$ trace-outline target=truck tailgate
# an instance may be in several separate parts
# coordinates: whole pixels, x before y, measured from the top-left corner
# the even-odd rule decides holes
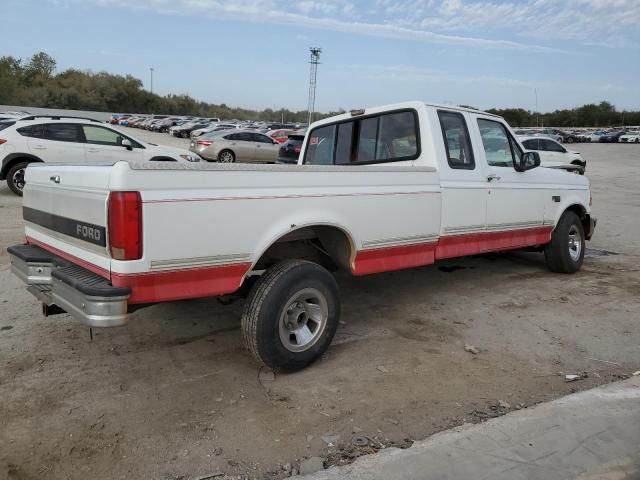
[[[110,258],[107,246],[107,202],[109,191],[110,165],[70,165],[64,166],[32,165],[27,169],[23,203],[23,212],[27,242],[64,257],[105,278],[109,278],[110,266]]]

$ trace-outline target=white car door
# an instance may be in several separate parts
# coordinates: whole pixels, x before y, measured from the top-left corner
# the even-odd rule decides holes
[[[118,161],[122,160],[129,161],[142,160],[142,150],[136,142],[130,139],[119,132],[102,126],[87,124],[81,124],[86,143],[85,144],[86,158],[87,162],[112,161]],[[123,146],[123,140],[129,140],[130,146]]]
[[[32,126],[32,135],[27,139],[28,147],[32,154],[40,158],[47,163],[77,163],[85,161],[85,153],[84,140],[80,124],[74,123],[55,122]]]
[[[478,150],[485,158],[487,173],[486,180],[489,188],[487,204],[487,231],[500,232],[516,236],[527,235],[521,230],[532,229],[542,226],[544,218],[544,199],[543,180],[539,174],[539,169],[534,169],[523,172],[516,171],[514,167],[514,161],[522,155],[521,149],[504,124],[494,118],[489,118],[478,116],[477,121],[482,143]]]

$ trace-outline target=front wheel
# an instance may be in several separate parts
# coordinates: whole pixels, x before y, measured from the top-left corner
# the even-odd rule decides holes
[[[24,195],[23,194],[23,190],[25,185],[25,172],[27,167],[30,162],[19,162],[10,168],[7,174],[6,180],[9,187],[11,191],[20,196]]]
[[[242,317],[242,335],[244,345],[260,363],[277,370],[292,371],[300,370],[312,363],[325,352],[332,340],[337,329],[340,313],[340,304],[337,284],[331,274],[321,266],[311,262],[302,260],[287,260],[273,266],[263,274],[253,287],[247,301]]]
[[[579,270],[583,262],[585,250],[585,236],[583,226],[578,216],[573,211],[565,211],[561,217],[553,233],[551,242],[546,245],[544,252],[547,265],[550,270],[557,273],[574,273]]]

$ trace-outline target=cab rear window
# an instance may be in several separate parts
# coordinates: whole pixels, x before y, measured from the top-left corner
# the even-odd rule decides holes
[[[420,153],[419,123],[417,113],[413,110],[401,110],[381,114],[360,117],[345,121],[319,127],[310,132],[304,160],[304,164],[327,165],[354,165],[383,163],[416,159]]]

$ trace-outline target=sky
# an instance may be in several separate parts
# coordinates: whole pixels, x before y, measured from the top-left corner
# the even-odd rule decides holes
[[[154,68],[154,91],[161,94],[185,93],[204,101],[251,108],[306,110],[309,78],[309,46],[322,47],[315,109],[322,111],[368,107],[408,100],[470,105],[482,109],[518,107],[548,111],[607,100],[621,109],[640,110],[640,0],[234,0],[0,0],[0,22],[3,40],[0,44],[0,54],[26,58],[38,51],[46,51],[58,61],[58,71],[68,68],[129,74],[141,79],[149,90],[150,68]]]

